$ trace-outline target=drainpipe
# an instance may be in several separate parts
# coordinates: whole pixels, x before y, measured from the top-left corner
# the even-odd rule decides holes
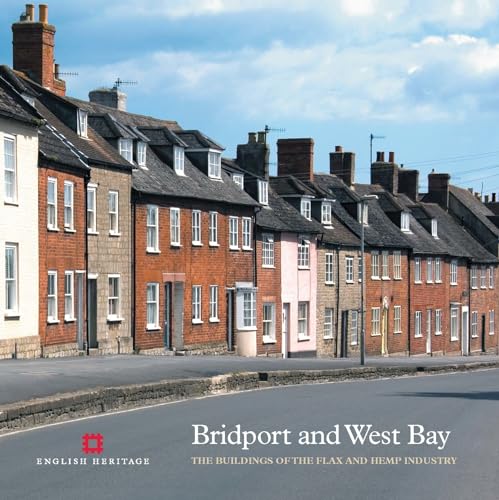
[[[131,295],[131,323],[132,349],[135,353],[136,345],[136,327],[135,323],[136,311],[136,295],[135,291],[136,263],[135,253],[136,231],[136,202],[132,200],[132,209],[131,232],[130,230],[131,238],[131,246],[132,266],[131,281],[130,285]],[[158,211],[158,225],[159,223],[159,209]],[[140,193],[138,196],[140,197]]]
[[[86,274],[85,275],[85,296],[86,322],[85,346],[84,346],[87,356],[89,355],[89,324],[88,320],[89,316],[88,284],[89,266],[88,243],[87,213],[88,207],[88,199],[87,195],[88,185],[90,178],[90,172],[87,172],[84,179],[84,223],[85,245],[84,255],[85,267]]]
[[[340,316],[339,311],[340,306],[339,293],[339,272],[340,266],[339,262],[340,258],[340,246],[338,246],[336,250],[337,253],[336,258],[337,269],[336,270],[336,282],[335,286],[336,296],[336,337],[335,354],[336,359],[338,356],[338,346],[339,344],[338,339],[340,338],[339,321]]]
[[[468,327],[467,344],[468,342],[467,350],[468,356],[471,355],[471,318],[472,314],[471,307],[471,260],[468,260],[467,271],[468,301]],[[481,278],[481,274],[482,270],[480,266],[480,280]],[[478,322],[477,324],[477,330],[478,328]]]
[[[408,356],[411,356],[411,318],[412,314],[411,307],[411,297],[412,293],[411,290],[413,290],[413,285],[411,277],[411,250],[408,250],[407,254],[408,268],[408,314],[407,331],[408,335],[407,344],[408,352]]]
[[[258,206],[259,207],[254,207],[254,217],[253,240],[253,282],[255,287],[257,287],[257,280],[258,276],[257,269],[257,230],[256,219],[257,215],[262,209],[262,208]]]

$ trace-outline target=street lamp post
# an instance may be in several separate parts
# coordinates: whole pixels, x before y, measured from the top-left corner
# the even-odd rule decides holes
[[[361,327],[360,350],[360,362],[361,366],[365,366],[365,312],[364,308],[365,296],[365,236],[364,221],[365,205],[368,200],[378,199],[378,196],[374,195],[366,195],[361,198],[361,215],[360,219],[361,227],[361,294]]]

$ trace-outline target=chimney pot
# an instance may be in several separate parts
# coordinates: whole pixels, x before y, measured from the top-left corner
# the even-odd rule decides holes
[[[381,152],[378,151],[376,154],[376,161],[379,162],[381,161]]]
[[[35,8],[34,4],[26,4],[26,20],[29,21],[33,22],[34,20],[34,12]]]
[[[56,63],[54,65],[54,75],[55,79],[59,79],[60,64]]]
[[[48,5],[46,4],[40,4],[39,7],[39,22],[44,24],[48,24]]]
[[[492,202],[496,202],[496,193],[492,193]]]
[[[263,131],[259,131],[258,134],[258,143],[263,144],[265,144],[266,140],[266,133]]]
[[[383,150],[381,153],[380,151],[380,160],[378,161],[385,162],[385,154]]]
[[[342,146],[341,145],[337,145],[336,147],[335,145],[335,152],[342,152],[343,150]]]
[[[248,144],[253,144],[257,142],[256,135],[256,133],[254,132],[249,132],[248,135]]]
[[[389,151],[389,163],[395,163],[395,154],[392,150],[390,153]]]
[[[485,195],[485,203],[489,203],[489,195]]]

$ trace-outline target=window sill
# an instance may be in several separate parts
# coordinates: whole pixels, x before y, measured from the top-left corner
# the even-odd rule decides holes
[[[256,325],[254,326],[246,326],[238,327],[237,330],[240,331],[256,331]]]
[[[298,342],[306,341],[310,341],[310,336],[298,336]]]
[[[392,278],[397,281],[402,281],[402,278],[400,277],[395,277],[397,278]]]
[[[456,342],[459,341],[459,338],[450,338],[451,343],[452,342]]]
[[[192,320],[192,324],[203,324],[204,322],[202,320],[194,319]]]
[[[442,282],[442,280],[435,280],[436,285],[437,284],[441,284]]]
[[[121,233],[119,232],[115,232],[109,231],[109,236],[112,237],[120,237],[121,235]]]
[[[55,319],[48,319],[47,322],[47,324],[59,324],[60,322],[59,320]]]
[[[100,233],[97,231],[91,230],[87,230],[87,234],[92,235],[97,235]]]
[[[346,283],[349,284],[354,284],[354,281],[352,280],[346,280]]]
[[[356,342],[351,342],[350,346],[351,345],[352,346],[356,346],[359,344]]]
[[[433,284],[434,283],[433,280],[428,280],[427,279],[426,284]]]
[[[151,325],[146,327],[146,331],[150,332],[157,331],[161,331],[161,328],[158,326],[153,326]]]
[[[72,323],[76,322],[76,318],[72,317],[67,317],[69,318],[64,318],[64,323]]]
[[[220,246],[218,243],[210,242],[209,243],[209,247],[213,247],[216,248]]]
[[[486,289],[488,288],[485,286],[482,286],[479,288],[483,290]]]
[[[476,286],[472,286],[471,288],[472,290],[476,290],[479,288]]]
[[[380,281],[380,277],[378,276],[371,276],[371,280],[376,281]]]
[[[422,281],[415,281],[414,284],[422,284]]]
[[[9,321],[18,320],[20,319],[20,314],[17,312],[6,312],[4,316],[5,321]]]
[[[47,226],[47,230],[50,232],[59,232],[59,228],[55,227],[51,227]]]
[[[371,333],[372,338],[373,337],[376,337],[381,336],[381,333]]]
[[[253,250],[252,247],[247,247],[243,246],[242,249],[244,251],[251,251]]]
[[[160,250],[152,249],[148,248],[147,250],[146,248],[146,253],[151,254],[161,254],[161,251]]]
[[[10,206],[14,206],[18,207],[19,205],[19,203],[18,202],[13,200],[14,201],[10,201],[6,200],[5,202],[4,200],[4,205]]]
[[[383,282],[384,281],[386,281],[390,280],[390,277],[382,277]]]
[[[276,344],[276,340],[270,337],[263,336],[263,344]]]
[[[240,249],[239,247],[229,246],[229,250],[235,251],[239,251]]]
[[[423,335],[421,334],[417,334],[419,335],[414,335],[414,338],[423,338]]]
[[[209,321],[209,323],[220,323],[220,319],[218,318],[210,318]]]
[[[64,231],[66,233],[72,233],[72,234],[76,233],[76,230],[72,228],[66,228],[65,226]]]
[[[496,333],[494,332],[489,332],[489,335],[492,336]]]
[[[456,286],[459,284],[457,283],[450,283],[451,286]]]
[[[435,332],[434,335],[437,336],[441,336],[442,334],[442,332]]]
[[[324,336],[323,339],[326,340],[334,340],[334,336]]]
[[[275,265],[262,265],[262,268],[267,269],[274,269],[276,268]]]
[[[183,246],[179,243],[171,243],[170,246],[172,248],[180,248]]]
[[[331,286],[335,284],[335,282],[331,281],[325,281],[325,285],[327,285]],[[353,281],[352,282],[353,284]]]
[[[298,270],[310,270],[310,267],[308,266],[298,266]]]
[[[397,335],[403,334],[402,333],[402,331],[394,331],[393,333]]]
[[[478,335],[476,334],[472,334],[471,337],[472,339],[477,338],[478,338]]]
[[[118,323],[123,321],[123,318],[117,317],[112,317],[108,316],[107,318],[107,322],[110,323]]]
[[[204,245],[200,242],[194,242],[193,240],[192,245],[194,247],[201,247]]]

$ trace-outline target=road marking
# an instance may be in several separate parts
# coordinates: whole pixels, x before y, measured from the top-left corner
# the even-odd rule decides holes
[[[112,410],[108,412],[47,424],[0,434],[0,439],[24,433],[40,430],[47,428],[74,423],[99,418],[133,412],[170,405],[211,398],[227,396],[232,396],[240,394],[277,389],[283,389],[296,387],[317,386],[331,384],[351,383],[360,382],[372,382],[402,379],[419,379],[425,377],[461,374],[468,374],[471,372],[455,371],[454,372],[434,373],[428,373],[422,372],[415,375],[411,374],[394,377],[385,377],[365,379],[355,379],[336,381],[320,382],[316,382],[265,387],[207,395],[159,403],[121,410]],[[497,367],[492,367],[474,370],[471,373],[499,370]]]

